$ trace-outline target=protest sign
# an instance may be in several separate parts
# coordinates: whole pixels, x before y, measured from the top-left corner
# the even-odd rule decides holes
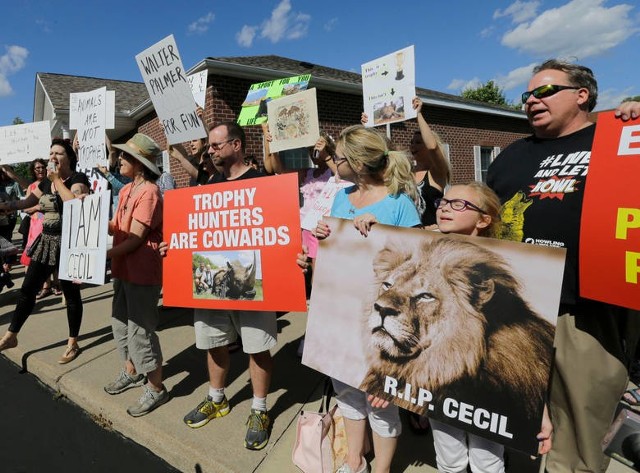
[[[110,190],[87,196],[83,200],[75,199],[64,202],[61,249],[58,279],[82,282],[99,285],[105,283],[105,270],[108,232],[109,212],[111,203]]]
[[[107,90],[106,93],[105,120],[105,129],[115,129],[115,91]],[[80,116],[79,111],[79,96],[74,93],[70,94],[69,117],[69,129],[78,130],[79,126],[79,120]]]
[[[240,126],[255,125],[267,122],[267,103],[272,100],[276,99],[283,96],[291,95],[304,90],[308,87],[311,75],[302,75],[253,84],[252,84],[244,101],[237,122]]]
[[[337,182],[336,176],[332,176],[327,182],[318,196],[313,203],[311,208],[306,214],[302,220],[301,223],[302,228],[310,231],[314,230],[317,226],[318,221],[324,217],[329,215],[333,202],[338,191],[343,188],[353,185],[353,183],[344,180]]]
[[[614,112],[599,113],[588,170],[588,176],[584,196],[581,223],[579,259],[580,296],[637,310],[640,310],[640,201],[637,188],[637,178],[640,174],[640,119],[624,122],[615,118]],[[569,172],[579,164],[575,160],[565,166]]]
[[[412,106],[412,100],[415,95],[415,72],[414,47],[411,46],[362,65],[362,78],[364,109],[369,118],[366,126],[370,127],[388,123],[392,123],[402,121],[416,117],[416,113]]]
[[[31,161],[38,158],[48,160],[51,143],[50,126],[49,121],[38,122],[2,127],[0,127],[0,164],[12,164]]]
[[[204,109],[205,107],[208,70],[206,69],[197,73],[189,75],[187,77],[193,96],[195,101],[198,106]]]
[[[75,110],[70,111],[70,114],[74,116],[73,122],[77,124],[78,144],[78,165],[82,168],[93,168],[99,165],[103,166],[107,166],[107,159],[105,141],[106,103],[106,86],[92,91],[80,93],[71,93],[70,102],[74,102],[78,104]]]
[[[174,190],[165,194],[164,207],[164,238],[170,245],[164,262],[163,281],[163,302],[165,306],[191,307],[216,309],[269,310],[306,310],[306,303],[303,274],[295,262],[302,245],[298,201],[298,183],[296,174],[281,175],[240,180]]]
[[[94,193],[102,192],[108,190],[108,186],[109,182],[104,176],[96,167],[86,168],[82,168],[78,167],[77,171],[82,173],[86,175],[89,181],[89,187],[91,192]]]
[[[196,112],[196,106],[173,35],[170,35],[144,51],[136,55],[136,60],[165,135],[169,144],[175,144],[206,137],[205,129]]]
[[[314,88],[289,96],[285,96],[267,103],[269,130],[273,140],[270,144],[270,150],[274,153],[284,150],[314,146],[320,134],[317,110],[316,89]]]
[[[537,454],[537,440],[553,359],[553,343],[566,250],[486,238],[442,234],[420,229],[402,228],[376,224],[365,239],[349,220],[326,218],[332,234],[320,243],[316,260],[303,357],[303,364],[368,393],[393,402],[401,407],[530,454]]]

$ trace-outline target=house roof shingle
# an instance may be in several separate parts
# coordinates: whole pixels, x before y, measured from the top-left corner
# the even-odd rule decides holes
[[[125,81],[75,76],[51,73],[37,73],[47,94],[55,110],[67,110],[69,107],[69,93],[87,92],[101,87],[105,87],[109,90],[114,90],[116,94],[116,113],[130,111],[149,98],[145,84],[141,82]]]
[[[289,73],[293,75],[312,74],[312,78],[318,78],[342,82],[353,85],[362,85],[361,73],[331,68],[306,62],[274,55],[266,55],[264,56],[226,57],[209,57],[208,60],[270,70],[280,71],[284,74]],[[416,87],[416,91],[418,95],[442,101],[464,105],[472,104],[499,111],[518,112],[512,108],[495,105],[463,98],[459,96],[424,88]]]

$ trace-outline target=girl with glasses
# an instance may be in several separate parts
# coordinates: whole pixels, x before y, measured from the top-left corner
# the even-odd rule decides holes
[[[444,197],[435,202],[438,230],[443,233],[452,233],[473,236],[496,236],[500,221],[500,210],[501,206],[498,196],[482,182],[472,182],[465,185],[456,185],[449,188]],[[505,471],[503,454],[504,446],[432,419],[431,423],[438,470],[448,472],[466,471],[469,464],[473,473],[487,472],[492,473],[501,473]],[[547,453],[551,446],[550,434],[550,424],[545,406],[543,425],[549,429],[537,435],[541,442],[539,454]]]

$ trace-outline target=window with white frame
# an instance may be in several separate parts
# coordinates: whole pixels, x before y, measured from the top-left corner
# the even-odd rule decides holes
[[[486,182],[486,177],[489,166],[496,156],[500,153],[501,149],[500,147],[481,146],[473,146],[474,154],[474,160],[475,180],[481,182]]]

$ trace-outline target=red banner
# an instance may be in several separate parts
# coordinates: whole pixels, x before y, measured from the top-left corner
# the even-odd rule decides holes
[[[166,191],[164,205],[164,238],[170,245],[164,262],[163,305],[170,306],[221,309],[306,311],[306,301],[303,275],[296,263],[296,255],[301,249],[301,237],[297,173],[265,177]]]
[[[580,250],[580,292],[583,297],[634,309],[640,309],[640,194],[638,183],[640,172],[640,119],[624,122],[615,118],[613,112],[599,114],[591,156],[582,214]]]

